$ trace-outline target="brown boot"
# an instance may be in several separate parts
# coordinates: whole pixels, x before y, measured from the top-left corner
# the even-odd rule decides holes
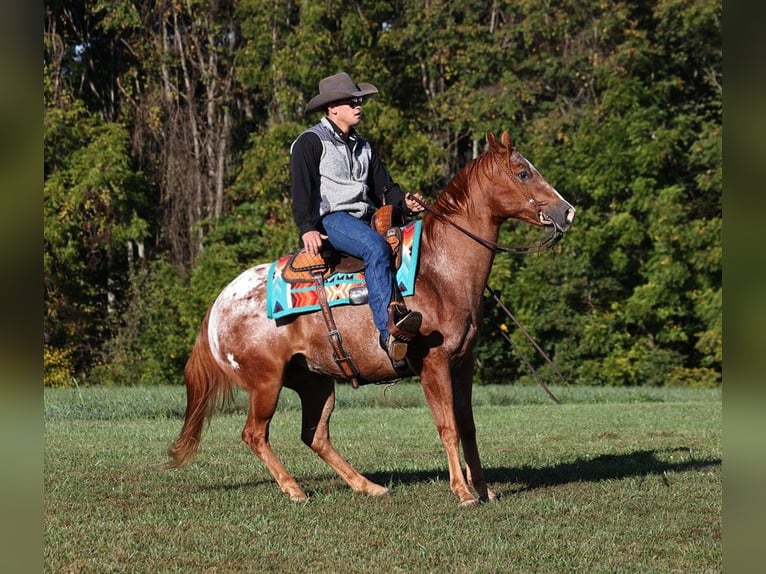
[[[422,316],[419,312],[408,310],[403,304],[394,302],[389,305],[388,310],[389,314],[388,329],[391,335],[396,339],[400,341],[409,342],[417,336],[422,322]]]

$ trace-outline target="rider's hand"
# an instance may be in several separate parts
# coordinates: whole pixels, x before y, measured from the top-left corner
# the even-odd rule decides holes
[[[326,235],[320,233],[319,231],[314,230],[306,232],[302,236],[303,248],[312,255],[316,255],[320,252],[323,240],[327,239]]]
[[[424,211],[425,207],[420,203],[416,200],[420,200],[422,202],[426,202],[422,195],[418,193],[413,194],[408,192],[405,197],[405,201],[406,205],[410,212],[414,213],[418,213]]]

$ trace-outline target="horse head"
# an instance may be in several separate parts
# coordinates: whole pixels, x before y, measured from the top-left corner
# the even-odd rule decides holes
[[[492,157],[496,168],[495,191],[491,199],[494,216],[503,220],[512,217],[531,224],[545,227],[550,233],[559,236],[570,228],[575,215],[575,210],[538,171],[516,148],[508,132],[504,131],[499,142],[491,132],[487,132],[487,141],[489,145],[488,155]]]

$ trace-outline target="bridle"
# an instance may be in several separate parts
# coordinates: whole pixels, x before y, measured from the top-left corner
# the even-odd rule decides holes
[[[450,219],[449,216],[443,213],[431,205],[412,194],[408,193],[406,197],[416,202],[428,212],[432,214],[441,221],[450,225],[494,253],[498,252],[504,252],[516,255],[524,255],[534,253],[541,253],[554,247],[563,237],[563,233],[554,224],[553,229],[544,240],[537,244],[523,245],[503,245],[483,238],[466,229]],[[529,199],[530,203],[537,203],[530,195]]]

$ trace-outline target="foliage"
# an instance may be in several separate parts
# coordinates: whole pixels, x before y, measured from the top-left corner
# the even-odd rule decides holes
[[[521,150],[578,210],[574,226],[555,253],[521,259],[498,256],[489,282],[573,385],[720,385],[722,369],[722,95],[721,2],[716,0],[552,1],[389,2],[374,0],[354,3],[245,0],[238,2],[143,3],[132,0],[46,1],[44,48],[45,132],[45,361],[66,352],[77,377],[87,377],[97,364],[98,380],[129,383],[179,381],[183,362],[204,313],[221,287],[245,268],[269,260],[297,247],[297,234],[289,212],[289,145],[314,119],[302,114],[321,77],[342,69],[382,90],[365,108],[364,134],[377,146],[393,177],[406,189],[433,197],[460,168],[483,150],[485,132],[508,129]],[[519,351],[547,376],[545,362],[496,308],[488,314],[476,356],[479,383],[531,381]],[[537,231],[510,223],[501,232],[502,243],[527,243],[540,237]],[[132,252],[146,242],[146,262]],[[520,351],[514,350],[501,335],[503,327]]]
[[[124,127],[89,115],[81,101],[70,101],[67,106],[47,109],[45,116],[45,137],[44,232],[45,342],[52,347],[66,353],[77,373],[87,371],[89,362],[98,352],[103,341],[109,339],[126,285],[126,263],[131,241],[142,239],[148,233],[147,224],[140,214],[144,207],[144,182],[141,174],[133,170],[127,147],[128,135]]]
[[[721,236],[720,43],[720,6],[703,2],[688,8],[698,14],[686,45],[673,34],[655,36],[655,31],[679,27],[679,11],[657,9],[654,15],[645,15],[637,5],[632,13],[624,7],[599,23],[599,32],[616,44],[612,51],[599,47],[586,68],[578,67],[568,77],[592,77],[596,99],[585,98],[575,117],[568,111],[538,117],[521,137],[530,139],[526,154],[578,207],[575,227],[583,233],[569,234],[556,257],[540,257],[512,263],[509,271],[495,265],[492,286],[501,290],[526,326],[556,359],[570,381],[579,384],[719,384],[721,369]],[[706,79],[699,80],[696,70],[677,64],[690,61],[707,66]],[[646,29],[636,29],[636,23],[648,18]],[[507,236],[511,242],[520,237],[515,231]],[[610,22],[616,29],[600,27]]]
[[[119,331],[105,346],[105,360],[93,370],[93,379],[98,382],[129,385],[179,383],[188,351],[193,344],[196,334],[184,325],[181,304],[188,297],[187,280],[177,266],[162,259],[157,259],[137,269],[131,279],[131,300],[122,315],[122,321]]]
[[[70,348],[58,348],[47,345],[44,345],[43,350],[44,374],[44,386],[54,388],[65,388],[74,386],[75,382],[75,371],[72,359],[74,350]]]

